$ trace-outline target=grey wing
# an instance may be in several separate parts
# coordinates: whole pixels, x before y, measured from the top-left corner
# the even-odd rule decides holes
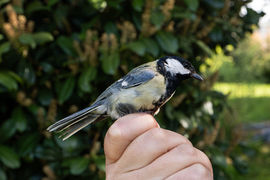
[[[155,73],[152,69],[146,68],[141,67],[143,66],[139,66],[131,71],[125,76],[114,83],[110,86],[98,97],[96,101],[99,101],[122,89],[126,89],[137,86],[141,84],[145,83],[154,78],[155,74]]]
[[[141,84],[145,83],[154,78],[155,74],[156,73],[152,70],[148,69],[144,69],[142,70],[138,69],[137,71],[133,71],[125,76],[121,82],[121,88],[126,89],[137,86]]]

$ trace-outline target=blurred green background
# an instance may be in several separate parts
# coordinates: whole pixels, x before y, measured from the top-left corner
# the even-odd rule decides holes
[[[258,23],[264,13],[255,11],[248,5],[252,0],[90,0],[28,0],[0,0],[0,116],[0,180],[11,179],[51,180],[60,179],[105,179],[103,143],[104,136],[112,121],[108,120],[91,125],[62,143],[58,136],[45,131],[47,127],[54,122],[89,105],[108,86],[136,66],[166,55],[178,55],[190,60],[206,79],[203,83],[188,80],[178,88],[174,98],[163,107],[157,118],[161,127],[181,133],[190,139],[195,146],[207,154],[213,165],[215,179],[270,179],[270,159],[269,138],[270,100],[270,71],[270,36],[262,43],[252,32],[258,28]]]

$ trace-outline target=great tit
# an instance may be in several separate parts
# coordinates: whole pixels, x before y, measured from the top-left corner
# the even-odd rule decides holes
[[[113,119],[117,119],[127,114],[139,112],[144,112],[155,115],[159,112],[159,108],[171,98],[175,92],[176,88],[179,84],[182,81],[189,78],[193,78],[202,81],[203,79],[200,75],[196,73],[195,69],[190,62],[182,58],[174,56],[167,56],[159,59],[139,66],[130,71],[130,72],[107,88],[96,100],[92,105],[65,118],[55,123],[46,129],[51,132],[54,131],[64,132],[61,137],[65,140],[83,128],[92,123],[109,117]]]

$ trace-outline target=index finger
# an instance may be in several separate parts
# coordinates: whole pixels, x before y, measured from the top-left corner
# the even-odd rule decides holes
[[[158,124],[152,115],[147,114],[143,113],[138,113],[134,114],[131,114],[123,117],[114,122],[115,123],[111,126],[106,134],[104,142],[104,148],[106,159],[106,164],[111,164],[117,161],[130,143],[137,137],[145,132],[150,129],[159,126]]]

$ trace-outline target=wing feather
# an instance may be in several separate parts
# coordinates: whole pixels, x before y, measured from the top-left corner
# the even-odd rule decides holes
[[[156,74],[155,70],[154,72],[155,67],[150,66],[150,63],[147,63],[136,68],[131,71],[125,76],[114,83],[110,86],[97,98],[96,102],[106,98],[110,96],[121,89],[126,89],[137,86],[141,84],[145,83],[154,78]]]
[[[123,89],[126,89],[137,86],[141,84],[145,83],[154,78],[155,74],[156,73],[151,70],[147,69],[142,71],[132,73],[127,75],[127,76],[124,77],[122,82],[121,85]]]

